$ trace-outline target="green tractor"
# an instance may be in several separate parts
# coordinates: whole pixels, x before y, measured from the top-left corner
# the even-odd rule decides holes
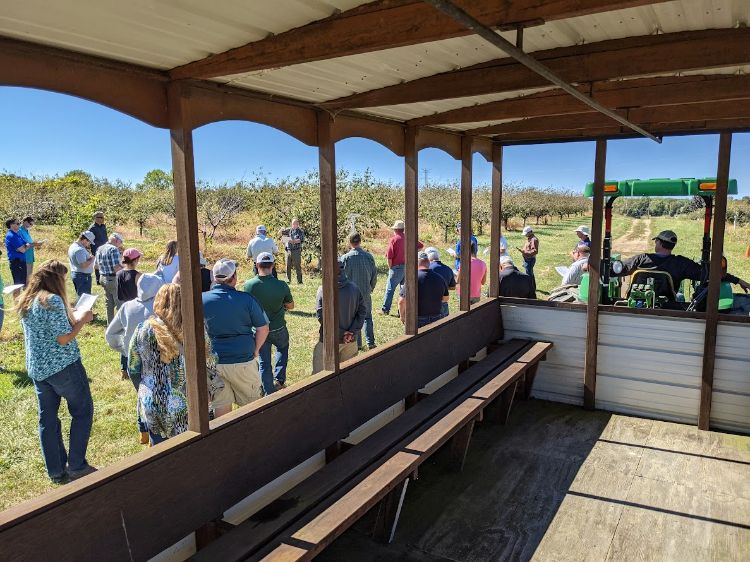
[[[684,197],[699,196],[703,200],[705,209],[704,226],[700,264],[708,271],[710,260],[713,199],[716,192],[716,178],[682,178],[678,179],[654,179],[646,180],[634,179],[619,181],[605,181],[604,192],[607,197],[605,207],[604,236],[602,250],[599,300],[600,304],[612,304],[634,308],[658,308],[663,302],[656,294],[655,285],[665,283],[683,303],[685,293],[682,287],[673,287],[671,276],[665,272],[641,270],[632,273],[630,287],[624,299],[621,294],[622,282],[618,275],[623,270],[619,255],[612,253],[612,210],[615,200],[619,197]],[[688,310],[704,310],[707,293],[707,278],[701,282],[694,282],[692,300],[683,307]],[[719,302],[719,310],[727,311],[733,307],[732,289],[730,283],[722,283]],[[588,301],[589,274],[585,273],[579,287],[579,299],[584,302]],[[737,180],[729,179],[728,194],[737,195]],[[584,196],[592,198],[594,187],[593,181],[586,185]],[[726,271],[726,259],[722,258],[722,269]]]

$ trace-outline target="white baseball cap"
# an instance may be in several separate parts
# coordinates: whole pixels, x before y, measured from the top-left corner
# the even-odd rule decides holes
[[[587,236],[591,235],[590,234],[590,228],[584,225],[580,225],[575,231],[575,232],[579,232]]]
[[[237,268],[236,266],[236,262],[227,258],[221,258],[214,264],[213,269],[213,274],[216,279],[228,279],[232,277],[235,273]]]
[[[258,225],[256,228],[256,233],[265,233],[267,230],[265,225]]]
[[[396,220],[393,225],[392,228],[394,230],[404,230],[405,228],[405,224],[403,220]]]
[[[256,259],[256,264],[272,264],[275,262],[274,257],[270,252],[261,252]]]
[[[95,236],[91,231],[87,230],[81,233],[81,235],[87,239],[92,243],[95,241]]]
[[[522,233],[523,235],[527,235],[532,232],[533,232],[533,230],[531,226],[527,226],[523,228]]]

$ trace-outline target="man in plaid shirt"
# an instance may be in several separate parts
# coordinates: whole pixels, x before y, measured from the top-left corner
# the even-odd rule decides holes
[[[374,258],[371,254],[360,247],[361,237],[359,233],[354,233],[349,236],[351,250],[341,258],[343,265],[343,270],[347,278],[357,286],[362,294],[366,309],[364,323],[365,339],[368,349],[372,349],[376,347],[373,324],[371,295],[377,283],[377,270]],[[361,331],[357,331],[356,338],[358,347],[362,347],[361,340]]]
[[[97,248],[95,259],[95,267],[100,271],[100,284],[103,288],[105,293],[107,312],[107,320],[109,325],[114,317],[115,309],[120,304],[117,295],[117,286],[116,273],[123,268],[121,261],[121,248],[123,244],[123,240],[122,236],[115,232],[110,235],[108,242]]]

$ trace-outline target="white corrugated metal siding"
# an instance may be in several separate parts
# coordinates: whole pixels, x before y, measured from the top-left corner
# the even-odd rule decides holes
[[[743,324],[720,322],[718,328],[713,394],[711,413],[711,426],[719,429],[746,433],[750,433],[750,324]]]
[[[502,319],[506,339],[522,338],[554,342],[553,348],[548,352],[546,361],[540,363],[532,391],[532,397],[554,401],[579,405],[583,405],[583,371],[585,351],[586,317],[585,311],[522,305],[501,305]]]
[[[599,337],[596,397],[596,408],[654,418],[696,424],[698,419],[704,335],[704,324],[702,320],[613,313],[602,313],[599,320]]]

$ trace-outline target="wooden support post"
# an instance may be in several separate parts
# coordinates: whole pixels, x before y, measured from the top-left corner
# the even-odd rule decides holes
[[[489,266],[490,270],[489,281],[489,297],[499,297],[499,261],[501,229],[502,191],[502,169],[503,147],[500,143],[492,143],[492,170],[491,218],[490,237],[490,255]]]
[[[596,146],[591,241],[591,250],[589,262],[589,285],[587,315],[587,334],[584,371],[584,408],[589,409],[595,409],[595,403],[598,339],[598,312],[600,288],[600,266],[602,243],[602,232],[607,143],[606,139],[597,139]]]
[[[416,242],[418,238],[418,156],[416,144],[416,129],[408,126],[405,130],[405,235],[406,242],[405,253],[405,334],[414,336],[417,332],[417,249]]]
[[[378,505],[378,510],[372,537],[377,541],[390,544],[393,541],[398,521],[407,489],[409,478],[406,478],[402,484],[398,485],[383,498]]]
[[[328,371],[337,371],[339,367],[338,304],[337,282],[339,273],[337,250],[336,170],[335,161],[335,146],[331,135],[332,117],[326,112],[320,111],[317,118],[318,133],[320,189],[321,261],[323,301],[323,321],[324,369]]]
[[[189,101],[184,95],[182,83],[171,83],[168,88],[168,98],[177,234],[180,259],[179,267],[181,282],[181,299],[188,408],[188,424],[189,430],[204,434],[209,432],[209,418],[206,361],[206,351],[199,257],[199,248],[192,130],[188,124]]]
[[[498,423],[504,425],[507,423],[514,399],[522,379],[519,378],[510,384],[490,405],[485,408],[484,415],[486,420],[490,423]]]
[[[528,368],[525,374],[522,394],[522,398],[527,401],[531,396],[534,381],[537,371],[539,365],[537,363]]]
[[[478,416],[465,425],[451,438],[449,446],[449,451],[452,467],[456,469],[460,472],[463,468],[473,432]]]
[[[460,295],[459,302],[461,311],[468,311],[470,307],[470,277],[471,249],[472,217],[472,160],[473,156],[472,149],[473,138],[465,134],[461,140],[461,170],[460,203],[461,229],[460,233],[461,245],[461,253],[459,257],[461,261],[460,288]]]
[[[716,194],[714,200],[714,212],[710,263],[709,286],[706,304],[706,318],[702,372],[700,405],[698,427],[702,430],[708,430],[710,426],[710,415],[711,411],[718,322],[718,304],[722,274],[721,263],[723,251],[726,216],[732,133],[726,132],[721,134],[719,147]]]

